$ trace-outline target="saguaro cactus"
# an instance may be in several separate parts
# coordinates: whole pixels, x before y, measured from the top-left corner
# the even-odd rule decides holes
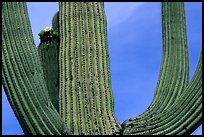
[[[73,133],[80,134],[88,133],[91,134],[112,134],[120,131],[119,130],[120,126],[113,113],[113,102],[112,91],[110,86],[109,69],[107,66],[108,62],[108,53],[106,37],[106,24],[103,8],[103,3],[60,3],[60,42],[60,53],[59,57],[60,71],[60,113],[61,117],[64,119],[69,129],[73,130]]]
[[[2,39],[3,37],[2,46],[2,74],[3,84],[6,94],[14,112],[25,134],[69,134],[67,127],[57,111],[56,110],[51,102],[50,98],[48,94],[48,90],[43,76],[43,71],[38,52],[33,40],[30,24],[27,11],[26,3],[10,2],[5,2],[2,6]]]
[[[48,90],[49,95],[51,100],[58,112],[59,110],[59,71],[58,67],[59,59],[59,26],[59,12],[57,12],[54,16],[52,22],[52,28],[48,27],[46,27],[43,31],[42,29],[38,35],[40,36],[40,43],[38,47],[39,56],[41,57],[41,61],[42,63],[44,76]]]
[[[39,33],[41,42],[37,49],[34,43],[27,11],[26,3],[20,2],[3,2],[2,7],[2,73],[3,85],[10,104],[25,134],[49,134],[47,135],[70,134],[100,134],[102,135],[107,134],[111,135],[118,134],[134,134],[138,135],[143,134],[189,134],[201,124],[202,114],[202,52],[200,54],[200,59],[195,73],[192,80],[189,83],[189,71],[188,50],[186,34],[184,2],[162,2],[162,35],[163,45],[162,62],[157,86],[154,97],[151,104],[145,112],[139,116],[125,121],[120,126],[114,114],[114,101],[111,88],[110,67],[110,63],[108,51],[106,18],[104,10],[104,3],[100,2],[59,2],[59,11],[54,15],[52,20],[53,26]]]
[[[59,85],[58,87],[59,81],[59,73],[58,66],[59,60],[58,62],[59,50],[59,43],[58,32],[56,32],[52,29],[47,29],[49,30],[42,30],[40,34],[41,40],[40,44],[38,47],[39,56],[41,57],[41,60],[43,68],[43,72],[46,83],[48,90],[49,95],[51,100],[58,112],[59,110],[59,91]]]

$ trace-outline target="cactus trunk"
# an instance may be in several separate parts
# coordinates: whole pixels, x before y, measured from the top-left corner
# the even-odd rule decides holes
[[[109,60],[108,56],[106,26],[105,14],[104,13],[103,4],[98,2],[91,3],[77,2],[71,2],[67,3],[60,3],[60,51],[59,61],[60,73],[60,114],[66,123],[69,129],[75,134],[111,134],[119,132],[120,126],[114,115],[113,106],[113,99],[112,90],[110,84],[110,77],[108,65]]]

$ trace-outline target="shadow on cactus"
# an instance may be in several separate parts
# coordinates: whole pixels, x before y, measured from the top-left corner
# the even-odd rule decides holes
[[[59,11],[53,16],[53,27],[47,27],[39,33],[41,42],[37,49],[34,44],[26,3],[20,2],[3,2],[2,7],[2,74],[3,84],[8,100],[25,134],[44,135],[69,135],[73,134],[78,135],[87,135],[92,134],[107,135],[161,135],[190,134],[201,124],[202,114],[202,51],[200,57],[196,71],[191,81],[189,83],[189,65],[184,4],[183,2],[162,2],[161,6],[162,10],[162,46],[163,50],[162,55],[162,62],[157,86],[152,102],[145,112],[135,118],[131,118],[125,121],[120,125],[114,113],[114,103],[110,77],[110,61],[108,51],[106,18],[104,8],[104,3],[100,2],[59,2]],[[19,29],[14,31],[15,27]]]

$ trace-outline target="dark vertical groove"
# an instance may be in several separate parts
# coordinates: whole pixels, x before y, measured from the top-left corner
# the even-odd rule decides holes
[[[76,64],[75,57],[75,50],[74,43],[75,45],[74,41],[75,40],[74,36],[75,37],[74,33],[75,35],[75,27],[73,19],[74,21],[74,11],[73,7],[74,8],[73,4],[75,3],[71,2],[70,5],[70,16],[71,28],[70,26],[71,30],[71,34],[70,36],[71,40],[70,45],[71,51],[70,56],[71,54],[71,61],[70,59],[71,64],[70,69],[71,69],[71,73],[70,73],[72,78],[71,83],[71,105],[72,103],[71,110],[72,110],[71,117],[71,124],[74,132],[76,135],[77,130],[76,123],[77,125],[76,121],[77,117],[75,116],[77,115],[76,110],[76,101],[75,97],[76,99],[75,91],[76,93],[75,88],[75,82],[76,78],[75,73],[75,62]]]
[[[64,110],[65,116],[65,120],[68,127],[72,130],[72,122],[71,124],[72,117],[71,117],[73,109],[72,106],[71,90],[72,86],[72,75],[71,71],[65,71],[65,93],[64,100],[65,106]],[[71,70],[71,47],[71,39],[66,37],[68,36],[66,35],[71,35],[71,28],[70,30],[71,25],[69,21],[67,20],[71,19],[71,15],[70,17],[71,12],[67,12],[70,11],[70,5],[66,5],[65,7],[64,5],[64,12],[65,16],[64,18],[65,26],[64,30],[65,29],[64,33],[65,35],[65,43],[68,43],[69,46],[65,46],[64,49],[66,50],[64,54],[65,62],[65,70]]]
[[[77,48],[77,33],[78,29],[77,31],[76,16],[76,2],[73,2],[73,29],[74,27],[73,32],[73,38],[74,36],[73,45],[74,45],[73,47],[74,51],[73,49],[74,57],[74,64],[73,68],[74,76],[73,74],[74,78],[74,88],[75,86],[74,92],[75,90],[74,94],[75,92],[74,97],[75,101],[73,102],[75,103],[74,106],[75,106],[74,108],[75,112],[74,110],[75,115],[77,115],[77,117],[75,117],[75,124],[76,134],[79,134],[79,121],[78,123],[79,118],[79,114],[78,110],[79,104],[78,106],[78,101],[80,102],[79,98],[78,97],[78,92],[79,92],[77,88],[78,76],[77,71],[78,73],[78,60],[77,51],[78,53]]]

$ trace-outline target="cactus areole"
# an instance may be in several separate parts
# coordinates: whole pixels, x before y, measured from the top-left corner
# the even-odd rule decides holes
[[[147,110],[137,117],[126,120],[120,125],[114,113],[114,99],[111,86],[110,67],[110,62],[108,50],[107,33],[107,24],[103,2],[59,2],[59,11],[54,14],[52,22],[52,27],[47,27],[39,32],[40,43],[38,47],[35,46],[32,34],[26,3],[24,2],[2,2],[2,73],[3,85],[6,95],[13,110],[23,130],[26,135],[128,135],[171,135],[190,134],[201,124],[202,118],[202,50],[198,64],[192,80],[189,83],[189,65],[187,39],[184,2],[161,2],[162,16],[162,62],[158,81],[153,100]],[[13,31],[13,28],[18,28],[18,31]]]

